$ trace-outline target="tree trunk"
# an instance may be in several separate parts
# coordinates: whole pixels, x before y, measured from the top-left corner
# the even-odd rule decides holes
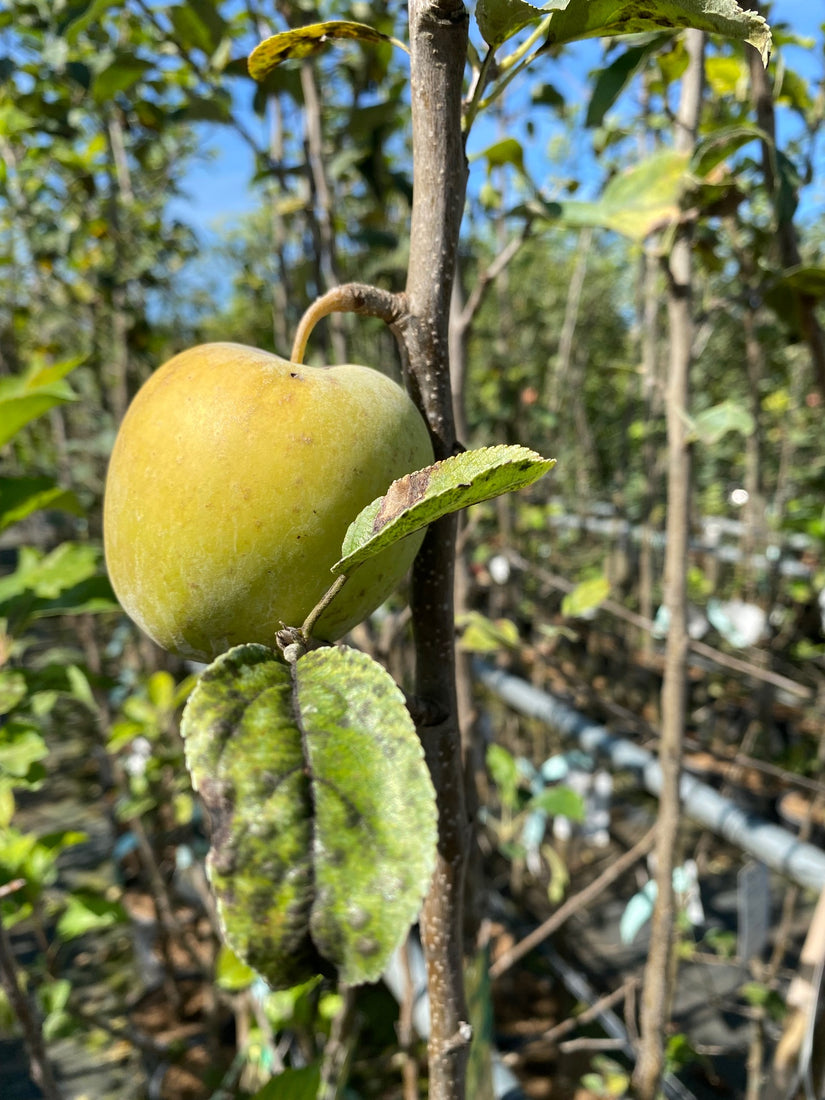
[[[689,405],[689,374],[693,343],[691,225],[687,223],[678,229],[668,264],[668,310],[670,337],[670,354],[667,402],[668,466],[668,504],[665,573],[665,603],[669,616],[662,695],[662,731],[659,756],[662,775],[655,860],[657,896],[652,919],[650,947],[645,971],[641,1012],[641,1044],[633,1081],[638,1100],[655,1100],[663,1071],[665,1028],[669,1017],[674,978],[672,965],[674,917],[673,871],[675,866],[680,813],[679,789],[685,720],[688,640],[686,617],[686,578],[689,529],[691,460],[685,418]],[[689,59],[676,120],[676,148],[687,153],[694,146],[702,99],[704,67],[704,34],[691,28],[684,34]]]
[[[437,460],[451,455],[456,447],[449,367],[449,313],[467,176],[461,121],[462,87],[468,37],[468,14],[460,0],[410,0],[409,15],[414,180],[410,255],[406,290],[407,314],[396,325],[408,387],[428,422]],[[462,907],[468,832],[461,742],[456,701],[453,593],[456,517],[452,514],[431,525],[413,569],[411,598],[416,656],[416,692],[438,716],[436,724],[418,727],[436,790],[439,819],[438,857],[435,873],[421,913],[421,932],[426,961],[431,1018],[428,1052],[430,1100],[464,1100],[470,1035],[463,983]]]

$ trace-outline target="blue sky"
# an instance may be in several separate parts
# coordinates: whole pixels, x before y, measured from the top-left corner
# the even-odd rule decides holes
[[[229,127],[203,126],[203,155],[184,179],[185,196],[172,204],[174,213],[193,226],[204,239],[253,207],[257,199],[249,184],[253,169],[250,150]],[[786,64],[808,76],[821,79],[823,69],[822,46],[825,5],[794,0],[775,0],[772,11],[772,23],[788,22],[797,34],[809,37],[816,43],[813,49],[784,46]],[[539,76],[562,89],[569,103],[585,102],[588,92],[588,70],[599,63],[600,49],[598,41],[581,43],[556,61],[544,62],[540,69],[530,70],[522,77],[525,88]],[[545,129],[552,119],[551,113],[545,109],[541,113],[542,133],[527,152],[530,169],[539,184],[547,184],[554,170],[545,154],[554,132]],[[568,157],[576,166],[579,175],[590,175],[595,183],[598,176],[592,151],[591,134],[581,127],[574,136],[575,148],[568,150]],[[480,128],[471,137],[471,148],[482,149],[499,137],[489,129]],[[780,144],[784,144],[792,132],[793,120],[787,111],[779,111],[778,118]],[[244,111],[246,126],[264,137],[265,122]],[[823,191],[821,183],[809,197],[807,208],[822,201]],[[476,165],[476,172],[483,173],[483,165]]]

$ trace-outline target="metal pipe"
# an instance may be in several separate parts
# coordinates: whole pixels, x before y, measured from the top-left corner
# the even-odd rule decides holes
[[[685,813],[695,821],[713,831],[766,865],[802,886],[820,892],[825,886],[825,852],[811,844],[801,841],[791,832],[742,809],[708,785],[685,773],[681,778],[680,792]],[[544,722],[565,736],[576,739],[584,750],[593,755],[608,759],[616,770],[630,770],[639,774],[647,790],[658,797],[661,787],[661,771],[657,759],[650,751],[614,734],[549,694],[510,674],[475,661],[474,668],[480,682],[515,710]]]

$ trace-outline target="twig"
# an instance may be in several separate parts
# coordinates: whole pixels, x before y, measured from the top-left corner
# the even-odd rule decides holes
[[[42,1092],[46,1100],[63,1100],[47,1057],[41,1025],[20,983],[17,965],[11,944],[0,913],[0,979],[9,1001],[22,1030],[24,1041],[28,1055],[32,1079]]]
[[[551,935],[574,914],[587,906],[601,894],[604,889],[615,881],[651,850],[655,841],[657,831],[654,826],[626,853],[610,865],[595,880],[565,903],[540,925],[497,959],[490,967],[490,976],[494,979],[498,977]]]
[[[620,1001],[627,999],[631,989],[635,990],[638,986],[638,979],[634,977],[629,979],[618,988],[600,998],[580,1014],[569,1017],[543,1033],[539,1038],[544,1042],[556,1042],[570,1032],[598,1018],[602,1011],[612,1007]],[[563,1049],[569,1049],[566,1043]],[[624,1040],[620,1040],[624,1046]]]

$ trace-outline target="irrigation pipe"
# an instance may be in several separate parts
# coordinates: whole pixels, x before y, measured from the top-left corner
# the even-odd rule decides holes
[[[684,812],[696,822],[710,829],[753,857],[803,887],[819,892],[825,887],[825,852],[811,844],[801,841],[792,833],[742,809],[708,785],[684,773],[679,786]],[[639,774],[647,790],[658,798],[661,788],[661,770],[657,759],[650,751],[614,734],[549,694],[510,674],[481,662],[474,662],[474,670],[480,682],[514,710],[543,722],[565,736],[575,738],[587,753],[607,759],[616,770],[629,770]]]

